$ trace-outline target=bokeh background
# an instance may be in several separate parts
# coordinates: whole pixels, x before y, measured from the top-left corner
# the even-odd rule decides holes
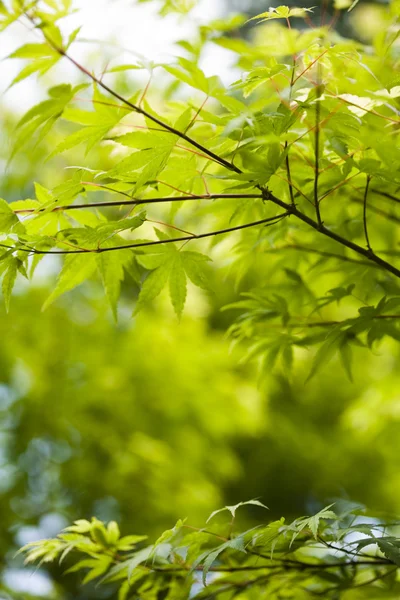
[[[80,589],[76,578],[66,578],[54,567],[51,572],[23,570],[21,560],[13,558],[17,548],[26,542],[53,535],[76,518],[117,519],[124,533],[145,533],[155,536],[183,516],[200,525],[210,512],[223,505],[258,497],[270,507],[271,518],[299,516],[337,497],[346,497],[382,512],[400,514],[399,352],[395,344],[383,344],[377,352],[357,355],[353,384],[335,363],[306,385],[311,357],[303,356],[290,380],[283,374],[260,372],[257,363],[243,363],[243,349],[232,346],[225,332],[236,315],[220,308],[236,299],[258,276],[256,265],[237,286],[235,274],[221,252],[221,260],[214,262],[211,276],[215,281],[215,295],[191,291],[183,319],[178,322],[164,296],[140,316],[131,317],[138,290],[132,282],[124,285],[118,325],[114,323],[99,282],[85,284],[42,312],[41,307],[53,284],[58,266],[56,260],[45,260],[32,283],[19,280],[9,315],[0,306],[0,599],[40,597],[59,599],[111,597],[109,589]],[[165,60],[180,51],[175,42],[194,36],[198,25],[242,9],[251,15],[269,8],[262,0],[203,0],[189,16],[159,15],[157,2],[137,3],[125,0],[80,0],[75,3],[80,10],[65,23],[68,29],[84,24],[73,54],[96,70],[134,58]],[[68,177],[68,167],[85,158],[73,155],[44,160],[62,132],[54,130],[42,143],[16,155],[11,163],[7,163],[18,118],[27,108],[41,99],[50,83],[80,78],[66,64],[37,81],[28,81],[6,90],[19,66],[3,60],[0,64],[2,95],[0,99],[0,196],[10,201],[31,196],[35,179],[50,187]],[[385,22],[386,3],[361,1],[354,12],[335,21],[340,35],[351,35],[368,43]],[[230,52],[214,46],[206,49],[202,64],[207,74],[220,74],[228,83],[238,77]],[[30,38],[31,33],[18,24],[0,38],[1,59]],[[123,92],[143,85],[147,75],[117,75],[115,85]],[[314,20],[335,17],[329,2],[317,7]],[[90,160],[107,164],[107,150],[94,149]],[[154,99],[164,80],[155,76],[150,93]],[[240,35],[251,36],[253,32],[245,26]],[[248,511],[249,521],[260,516]]]

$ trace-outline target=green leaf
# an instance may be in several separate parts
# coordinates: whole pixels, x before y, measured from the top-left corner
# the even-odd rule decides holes
[[[348,340],[344,339],[339,348],[339,350],[342,363],[349,380],[351,382],[353,381],[352,370],[352,350]]]
[[[287,6],[279,6],[275,8],[270,7],[268,12],[261,13],[249,19],[249,21],[261,19],[260,23],[266,21],[273,19],[286,19],[292,17],[305,17],[308,13],[313,11],[313,8],[290,8]]]
[[[239,536],[235,538],[226,542],[213,551],[208,553],[203,563],[202,581],[205,586],[207,585],[207,575],[210,569],[215,561],[221,553],[228,549],[232,549],[246,554],[246,551],[243,538]]]
[[[130,264],[133,260],[133,255],[131,251],[127,250],[120,250],[118,251],[109,251],[96,254],[96,262],[101,275],[105,291],[111,307],[115,321],[117,322],[118,318],[117,305],[120,294],[121,284],[124,278],[124,269],[128,269]]]
[[[339,330],[335,329],[330,333],[329,333],[324,343],[320,347],[316,353],[313,362],[310,372],[306,381],[309,381],[313,377],[314,377],[318,370],[324,366],[326,366],[339,349],[343,340],[343,332]]]
[[[5,200],[0,199],[0,233],[11,233],[22,234],[26,231],[24,225],[20,222],[18,218]]]
[[[196,286],[206,289],[210,288],[209,281],[209,277],[205,269],[205,265],[210,259],[206,256],[196,252],[186,251],[178,252],[173,246],[166,246],[165,248],[151,249],[152,254],[137,254],[137,261],[147,269],[153,270],[151,274],[146,279],[140,294],[137,311],[141,308],[144,303],[150,301],[159,294],[169,280],[169,293],[171,301],[178,318],[180,318],[185,304],[187,289],[187,276]],[[168,236],[157,229],[157,234],[160,240],[169,240]],[[160,277],[159,281],[156,280]],[[148,284],[145,283],[149,280]]]
[[[68,40],[66,46],[67,51],[69,48],[76,39],[79,34],[81,30],[81,27],[78,27],[69,35]]]
[[[161,266],[151,272],[146,278],[142,286],[139,296],[135,311],[134,312],[136,313],[158,296],[166,284],[170,274],[171,263],[166,260],[161,265]]]
[[[159,267],[164,263],[166,259],[165,254],[162,250],[157,254],[151,254],[137,255],[136,258],[137,262],[147,270],[153,270]]]
[[[113,564],[113,560],[111,556],[102,556],[97,559],[94,562],[93,568],[90,570],[84,578],[82,583],[84,585],[103,575],[109,568]]]
[[[234,517],[235,517],[237,509],[243,506],[252,505],[258,506],[268,510],[268,507],[266,506],[258,500],[254,499],[249,501],[241,502],[235,505],[230,506],[226,506],[220,509],[213,511],[206,521],[207,523],[216,515],[222,512],[227,511]]]
[[[19,260],[13,257],[7,258],[7,267],[4,274],[2,282],[2,291],[6,309],[7,313],[9,311],[11,295],[16,279],[18,271],[18,264]]]
[[[179,252],[176,252],[174,257],[171,262],[169,280],[169,289],[171,301],[177,315],[180,318],[184,307],[187,293],[186,278],[186,273],[183,265],[182,258]]]
[[[106,223],[102,224],[95,228],[96,237],[99,241],[106,240],[116,233],[128,230],[132,231],[142,226],[146,219],[146,214],[147,213],[143,212],[138,215],[133,217],[126,217],[122,219],[115,221],[109,221]]]
[[[58,56],[54,49],[51,48],[49,44],[45,43],[29,43],[22,46],[10,54],[8,58],[15,58],[26,59],[35,58],[33,59],[42,58],[46,58]]]
[[[334,505],[332,504],[319,511],[315,516],[309,517],[302,517],[296,520],[292,525],[287,528],[294,531],[290,544],[291,547],[298,535],[306,529],[310,529],[313,537],[316,539],[318,538],[319,529],[321,520],[338,520],[338,516],[332,511],[329,509]]]
[[[119,540],[117,544],[119,550],[121,551],[125,551],[132,550],[136,545],[145,540],[149,537],[145,535],[129,535],[121,538]]]
[[[43,309],[44,310],[61,295],[73,289],[92,276],[96,268],[96,256],[91,253],[83,253],[81,254],[72,254],[66,256],[63,267],[59,275],[56,286],[44,304]]]
[[[382,539],[377,538],[376,542],[379,548],[388,560],[392,561],[396,565],[400,568],[400,551],[399,540],[394,539],[390,540]]]
[[[127,600],[129,594],[130,588],[130,584],[128,581],[124,581],[118,591],[118,600]]]
[[[36,59],[26,66],[20,70],[18,74],[12,81],[9,87],[12,87],[18,83],[22,81],[34,73],[38,73],[39,75],[43,75],[53,67],[58,61],[60,57],[57,55],[46,58]]]
[[[54,203],[54,198],[51,192],[40,184],[36,182],[35,182],[34,186],[35,188],[35,192],[37,200],[42,206],[45,206],[50,205]]]
[[[207,291],[211,290],[210,274],[205,261],[212,260],[203,255],[205,260],[199,259],[197,257],[193,257],[193,255],[198,253],[182,252],[182,262],[187,276],[194,285]]]
[[[91,524],[90,521],[84,519],[80,519],[75,521],[74,520],[74,524],[66,528],[65,531],[68,531],[81,534],[84,534],[89,532],[91,528]]]
[[[205,93],[209,93],[209,83],[203,72],[192,62],[182,58],[181,57],[179,66],[167,65],[163,65],[163,68],[177,79]]]
[[[151,555],[153,550],[153,546],[149,546],[142,549],[135,553],[129,561],[128,566],[128,581],[131,581],[134,570],[142,563],[147,561]]]

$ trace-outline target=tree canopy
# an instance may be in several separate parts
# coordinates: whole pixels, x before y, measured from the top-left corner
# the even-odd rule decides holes
[[[52,512],[76,522],[56,538],[27,547],[28,561],[66,562],[72,572],[87,569],[86,581],[104,577],[105,597],[134,598],[244,598],[379,597],[396,598],[400,545],[393,518],[366,516],[359,505],[340,502],[323,510],[322,499],[347,493],[379,510],[398,512],[396,388],[400,313],[398,210],[400,183],[399,114],[399,0],[391,1],[383,17],[385,25],[368,44],[341,36],[329,19],[309,25],[312,8],[272,7],[249,20],[238,14],[200,26],[194,39],[179,40],[176,60],[157,63],[140,58],[120,63],[117,53],[93,65],[75,58],[81,29],[69,30],[68,17],[74,8],[70,0],[0,1],[0,36],[21,23],[29,33],[7,59],[20,65],[11,86],[38,75],[46,92],[21,118],[6,113],[3,126],[11,145],[2,151],[7,166],[0,205],[0,271],[5,312],[0,318],[12,334],[0,356],[4,383],[0,408],[4,455],[4,552],[16,544],[13,529],[35,523]],[[156,535],[178,516],[202,519],[227,500],[230,523],[190,529],[192,520],[180,521],[149,546],[142,536]],[[234,63],[230,84],[203,69],[204,52],[223,47]],[[284,510],[288,518],[260,526],[260,500],[244,500],[261,496],[278,520]],[[170,1],[160,3],[161,14],[189,13],[194,3]],[[250,514],[238,528],[233,497],[245,503]],[[357,2],[335,1],[335,11],[357,10]],[[76,593],[76,586],[59,593],[96,597],[95,588]],[[121,539],[116,520],[136,534]],[[306,507],[317,516],[298,517]],[[62,565],[51,567],[58,582]],[[245,23],[250,36],[237,35]]]
[[[291,28],[290,19],[306,17],[310,9],[278,7],[254,18],[255,23],[268,23],[268,37],[253,44],[225,35],[240,24],[241,18],[201,29],[197,43],[181,42],[187,56],[180,56],[175,63],[115,65],[99,76],[75,60],[72,53],[79,29],[64,37],[57,23],[69,13],[71,2],[17,3],[9,11],[3,7],[3,29],[17,19],[24,19],[43,39],[17,48],[8,58],[26,61],[12,85],[35,73],[45,74],[61,60],[70,62],[85,78],[81,84],[59,83],[48,90],[48,98],[31,108],[19,121],[12,155],[31,142],[39,143],[54,127],[72,123],[74,128],[52,150],[50,157],[84,148],[86,158],[81,166],[72,165],[67,178],[50,188],[35,182],[35,197],[2,204],[2,253],[3,294],[7,307],[17,275],[31,276],[45,256],[60,256],[64,263],[45,306],[98,272],[115,318],[122,280],[128,275],[140,288],[134,312],[150,302],[166,287],[178,318],[185,306],[188,284],[209,289],[207,238],[218,248],[222,240],[231,245],[231,263],[238,279],[247,275],[250,259],[264,261],[268,285],[259,280],[243,299],[227,307],[242,312],[232,332],[238,338],[251,338],[251,352],[263,355],[270,366],[280,359],[290,370],[294,348],[319,344],[310,376],[337,351],[350,377],[353,345],[373,345],[385,336],[398,338],[396,323],[399,303],[395,204],[399,170],[397,98],[400,92],[394,72],[397,30],[387,29],[375,42],[373,55],[358,43],[342,39],[327,26],[304,31]],[[172,78],[159,112],[147,97],[148,86],[127,97],[112,87],[106,75],[145,68],[151,72],[163,69]],[[217,76],[207,77],[199,67],[202,45],[207,39],[236,53],[244,76],[227,88]],[[346,317],[327,321],[317,317],[325,306],[348,299],[350,307]],[[108,165],[101,167],[89,151],[104,144]],[[328,270],[337,271],[324,295],[317,293]],[[81,107],[81,93],[91,100],[92,111]],[[197,91],[196,100],[181,98],[187,88]],[[397,19],[398,5],[393,2],[390,13]],[[296,288],[296,294],[283,294],[283,289]],[[153,227],[156,237],[147,238]]]

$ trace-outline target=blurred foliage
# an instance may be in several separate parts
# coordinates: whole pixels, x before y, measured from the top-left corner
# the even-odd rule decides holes
[[[9,313],[1,307],[0,326],[5,341],[0,347],[0,553],[6,589],[0,588],[0,598],[33,598],[10,588],[10,568],[21,564],[12,556],[19,545],[42,536],[51,537],[76,518],[117,520],[125,531],[154,536],[182,516],[199,525],[216,506],[258,496],[270,507],[272,519],[317,511],[326,499],[344,495],[382,512],[400,513],[398,371],[399,351],[395,328],[372,340],[370,353],[361,334],[361,345],[352,344],[352,370],[349,354],[338,353],[306,384],[317,354],[302,343],[272,360],[273,345],[284,349],[288,339],[279,338],[286,312],[303,320],[298,334],[308,340],[307,318],[327,320],[353,320],[363,308],[376,307],[383,296],[397,298],[400,290],[391,275],[317,252],[338,253],[337,245],[319,240],[312,253],[299,248],[299,238],[308,249],[316,238],[291,222],[278,229],[248,230],[243,238],[203,247],[215,258],[208,269],[209,292],[189,286],[185,312],[178,322],[164,293],[132,319],[140,288],[135,272],[122,283],[118,325],[114,323],[98,280],[89,280],[41,313],[41,308],[53,289],[60,257],[46,257],[39,266],[32,284],[18,277]],[[107,171],[122,158],[109,141],[95,145],[86,158],[83,147],[45,159],[75,129],[65,119],[34,144],[35,129],[20,136],[27,151],[17,153],[0,177],[1,195],[10,202],[35,197],[34,180],[51,189],[70,180],[71,166],[78,164]],[[152,209],[151,219],[171,219],[182,228],[186,223],[222,225],[238,206],[233,202],[213,203],[211,212],[202,208],[192,217],[185,210]],[[63,578],[63,567],[49,566],[54,591],[43,594],[50,599],[113,597],[109,588],[82,587],[80,574]],[[392,217],[376,216],[373,238],[382,246],[395,247],[398,242],[396,206],[372,190],[374,206]],[[257,113],[264,98],[277,92],[258,71],[240,81],[232,97],[238,101],[244,85]],[[5,165],[15,144],[17,117],[3,110],[1,157]],[[349,60],[346,73],[349,82],[356,77],[358,86],[377,92],[380,84],[372,83],[368,69],[380,67],[372,58],[361,70]],[[286,39],[283,27],[266,24],[253,32],[254,45],[261,44],[267,32],[279,54]],[[352,240],[363,236],[359,208],[355,202],[345,213],[343,229]],[[114,73],[115,88],[125,95],[140,92],[142,84],[129,70]],[[237,63],[247,72],[257,67],[260,58],[245,41]],[[202,35],[225,47],[235,46],[221,25],[203,29]],[[220,105],[214,114],[203,111],[216,127],[228,128]],[[382,147],[382,129],[370,118],[373,146]],[[93,201],[106,201],[111,195],[88,186],[86,193]],[[395,114],[390,106],[398,106],[398,97],[376,106],[385,116]],[[165,92],[173,107],[180,99],[175,80]],[[155,83],[148,98],[155,109],[164,106]],[[194,114],[203,97],[184,91]],[[244,522],[249,526],[258,522],[257,508],[251,507]],[[379,73],[386,82],[393,75],[392,62],[387,62]],[[384,168],[395,171],[396,158],[387,152]],[[247,213],[243,205],[232,218],[235,225]],[[286,186],[274,179],[274,189],[288,195]],[[200,51],[194,42],[186,48],[192,58]],[[333,163],[344,149],[337,143],[338,154],[325,157]],[[389,194],[398,189],[385,178],[384,183]],[[106,217],[118,219],[121,212],[112,208]],[[382,48],[382,35],[377,34],[374,49]],[[296,164],[295,175],[301,177],[305,167]],[[237,122],[227,134],[237,138]],[[34,575],[25,588],[34,592]],[[178,184],[186,184],[189,176],[184,173]],[[276,94],[268,109],[277,109]],[[332,61],[337,73],[344,63]],[[288,247],[279,249],[279,235]],[[256,207],[252,219],[265,209]],[[207,138],[208,128],[197,133]],[[84,101],[92,99],[83,89]],[[164,187],[151,193],[167,193]],[[281,92],[286,84],[278,78]]]

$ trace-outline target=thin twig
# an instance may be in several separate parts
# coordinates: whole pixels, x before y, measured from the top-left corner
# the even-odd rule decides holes
[[[400,224],[400,217],[392,213],[387,212],[373,205],[369,204],[368,205],[368,210],[398,224]],[[364,206],[364,200],[357,198],[351,198],[352,203],[353,202]]]
[[[400,198],[398,198],[395,196],[389,193],[374,188],[370,191],[376,194],[380,195],[394,201],[394,202],[399,203],[400,203]]]
[[[284,149],[286,152],[285,162],[288,181],[289,194],[292,206],[296,205],[295,204],[293,189],[291,177],[290,162],[289,156],[288,143],[287,138],[285,141]],[[294,82],[294,78],[296,66],[296,56],[293,56],[293,63],[291,73],[290,85],[289,90],[289,107],[291,100]]]
[[[352,179],[362,174],[362,172],[358,172],[354,174],[345,179],[325,193],[320,197],[320,203],[327,197],[339,189],[344,186]]]
[[[201,200],[230,199],[240,199],[253,198],[258,199],[262,198],[262,194],[224,194],[186,195],[178,196],[156,197],[141,199],[134,198],[129,193],[104,185],[88,182],[82,182],[82,185],[89,185],[110,191],[124,196],[130,198],[130,200],[124,201],[111,201],[97,202],[82,204],[74,204],[63,206],[56,206],[48,211],[51,212],[107,207],[130,206],[161,203]],[[47,210],[45,207],[38,209],[18,209],[13,212],[16,214],[38,214]]]
[[[318,69],[317,84],[317,97],[315,103],[315,165],[314,188],[314,202],[317,218],[318,224],[320,228],[323,224],[320,211],[318,191],[319,169],[320,140],[320,97],[321,93],[320,89],[321,69],[319,62],[317,68]]]
[[[327,51],[328,53],[329,48],[328,48],[324,50],[324,52],[311,62],[294,80],[293,83],[293,86],[297,81],[300,78],[316,63],[322,58]]]
[[[189,124],[186,128],[184,132],[185,134],[190,129],[195,122],[197,118],[201,112],[207,102],[209,98],[208,94],[200,106],[196,111],[195,114],[191,120]]]
[[[266,226],[275,224],[290,214],[286,212],[275,216],[242,225],[200,234],[184,236],[177,238],[173,238],[128,244],[112,247],[100,248],[87,248],[68,251],[58,250],[44,250],[30,249],[22,247],[15,247],[15,251],[19,251],[42,255],[49,254],[63,255],[66,254],[99,253],[136,248],[152,246],[204,238],[228,233],[262,225]],[[0,244],[0,246],[9,249],[14,247],[4,244]]]
[[[364,193],[363,204],[363,225],[365,238],[367,247],[370,252],[372,252],[372,248],[371,247],[368,233],[367,222],[367,201],[369,185],[371,179],[370,175],[367,175],[366,184]]]
[[[300,195],[306,199],[312,206],[313,204],[313,203],[303,191],[297,186],[292,182],[291,185],[292,190],[295,189],[299,195]],[[275,173],[275,176],[285,181],[289,184],[289,180],[282,176],[277,173]],[[292,203],[292,206],[296,205],[294,204],[296,203]]]
[[[141,107],[143,103],[149,89],[152,79],[153,74],[151,70],[150,75],[148,81],[139,100],[139,102],[138,106]]]
[[[301,244],[294,243],[292,244],[286,244],[282,246],[276,248],[272,248],[268,249],[268,253],[274,253],[282,251],[289,249],[297,250],[315,254],[326,257],[353,263],[357,265],[364,266],[372,266],[379,269],[379,265],[372,264],[366,261],[361,261],[347,256],[334,253],[300,245]]]
[[[171,224],[162,221],[151,219],[146,219],[147,222],[155,223],[164,226],[168,228],[172,228],[173,229],[189,235],[196,238],[196,234],[180,228]]]

